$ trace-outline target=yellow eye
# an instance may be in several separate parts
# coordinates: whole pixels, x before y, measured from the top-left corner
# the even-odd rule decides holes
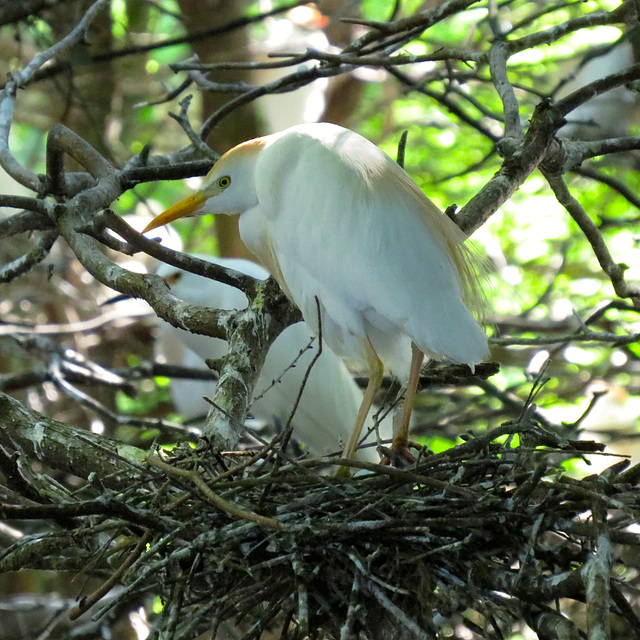
[[[231,183],[231,180],[229,176],[224,176],[220,178],[219,177],[218,183],[219,187],[225,189],[223,188],[227,188]]]

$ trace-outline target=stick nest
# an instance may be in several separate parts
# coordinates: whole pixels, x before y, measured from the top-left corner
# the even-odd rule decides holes
[[[578,624],[563,616],[556,603],[581,608],[591,625],[614,618],[627,629],[640,629],[629,589],[637,586],[637,571],[620,559],[640,538],[627,528],[640,516],[639,467],[628,468],[628,461],[618,462],[600,475],[576,481],[559,471],[560,462],[594,448],[591,443],[565,441],[537,427],[507,424],[439,454],[422,453],[414,468],[400,469],[353,462],[360,469],[353,478],[340,480],[328,474],[327,460],[273,463],[279,457],[265,453],[244,464],[187,450],[162,463],[157,457],[144,482],[123,494],[101,499],[102,513],[74,519],[86,539],[102,537],[99,552],[91,551],[93,567],[118,578],[126,587],[108,604],[98,602],[94,611],[102,613],[128,598],[140,598],[141,594],[160,595],[164,606],[155,624],[155,637],[188,639],[211,629],[233,629],[236,638],[431,638],[466,628],[467,637],[500,637],[520,628],[525,621],[541,638],[579,638]],[[80,611],[95,605],[91,595],[77,605]],[[109,550],[104,547],[104,533],[111,534]]]

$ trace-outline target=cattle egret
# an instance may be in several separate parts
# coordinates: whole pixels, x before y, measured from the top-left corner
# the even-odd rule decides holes
[[[637,107],[637,93],[624,86],[619,86],[594,97],[580,105],[567,115],[567,124],[558,131],[559,137],[590,140],[626,136]],[[556,97],[562,98],[590,83],[626,69],[635,64],[633,45],[629,40],[623,40],[601,55],[592,57],[578,69],[572,80],[562,86]]]
[[[335,452],[347,441],[362,401],[362,392],[341,360],[323,344],[322,353],[312,366],[292,422],[294,435],[312,456],[322,456]],[[251,412],[256,418],[272,424],[276,422],[286,425],[292,412],[308,368],[319,350],[305,323],[300,322],[286,328],[276,339],[270,348],[255,386]],[[164,264],[157,271],[170,285],[175,296],[189,303],[221,309],[245,309],[248,303],[246,295],[234,287]],[[205,359],[219,359],[226,354],[228,347],[226,341],[191,333],[161,321],[157,337],[157,346],[169,362],[198,367],[203,365]],[[189,415],[205,413],[209,405],[202,400],[202,395],[213,395],[212,383],[175,380],[170,388],[177,387],[174,401],[179,411]],[[205,255],[196,256],[244,273],[258,279],[266,279],[269,274],[260,266],[247,260],[215,258]],[[357,459],[373,462],[380,460],[374,446],[357,449]],[[383,439],[391,436],[390,419],[385,419],[378,428]],[[368,442],[376,442],[373,433]]]
[[[252,59],[259,62],[274,63],[273,59],[268,57],[270,53],[291,52],[304,52],[310,49],[326,52],[331,49],[329,41],[321,29],[329,22],[313,5],[297,6],[286,13],[286,17],[272,17],[264,21],[261,26],[266,27],[266,39],[252,45]],[[260,98],[255,104],[268,132],[273,132],[304,122],[317,122],[325,110],[326,102],[325,95],[329,87],[329,78],[320,77],[312,82],[285,93],[268,93]],[[277,81],[294,72],[300,72],[318,64],[308,62],[292,67],[259,68],[251,70],[251,78],[254,85],[261,86]],[[270,2],[265,4],[265,11],[271,11],[272,7]]]
[[[364,422],[380,386],[385,367],[408,382],[401,424],[394,437],[393,448],[401,457],[410,458],[407,449],[409,423],[423,355],[473,366],[488,357],[487,337],[466,304],[479,300],[472,254],[464,244],[465,234],[427,198],[406,172],[372,143],[356,133],[333,124],[317,123],[294,126],[281,132],[241,143],[223,155],[205,178],[200,189],[150,222],[145,232],[187,215],[240,214],[239,229],[242,240],[276,279],[290,299],[297,305],[310,329],[317,334],[321,323],[323,340],[338,355],[367,366],[369,382],[344,456],[353,456]]]

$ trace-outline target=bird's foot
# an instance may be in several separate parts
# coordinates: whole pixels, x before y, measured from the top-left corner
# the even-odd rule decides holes
[[[418,443],[401,438],[403,439],[395,439],[392,444],[391,448],[383,447],[384,456],[380,463],[382,465],[390,465],[399,468],[404,468],[415,462],[415,457],[410,451],[410,447],[417,449],[423,448]]]

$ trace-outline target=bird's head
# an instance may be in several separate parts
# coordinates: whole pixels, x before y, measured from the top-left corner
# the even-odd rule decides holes
[[[243,213],[257,204],[254,174],[255,163],[259,152],[264,144],[263,139],[254,139],[238,145],[222,156],[203,180],[201,187],[194,193],[166,210],[151,221],[144,229],[144,233],[183,217],[210,214],[222,214],[231,215]]]

